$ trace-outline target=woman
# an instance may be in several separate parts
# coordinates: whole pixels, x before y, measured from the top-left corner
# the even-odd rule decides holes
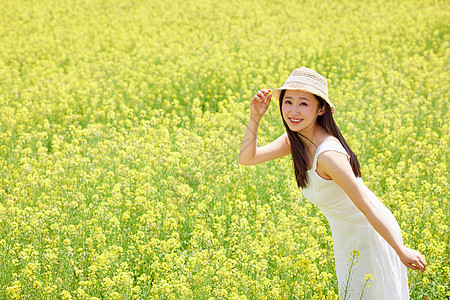
[[[427,266],[424,258],[418,251],[404,247],[399,225],[392,214],[366,186],[361,178],[359,162],[346,142],[333,119],[334,106],[328,98],[328,88],[326,79],[315,71],[307,68],[299,68],[294,70],[281,88],[270,90],[260,90],[251,100],[251,116],[243,140],[239,157],[239,164],[250,165],[257,164],[291,154],[293,159],[297,184],[306,198],[321,209],[329,222],[332,234],[339,293],[341,298],[359,297],[361,290],[361,281],[368,280],[367,273],[372,275],[371,286],[366,288],[365,299],[409,299],[408,285],[406,267],[423,272]],[[272,96],[279,100],[280,110],[286,132],[274,141],[262,147],[257,147],[257,132],[260,120],[268,108]],[[347,263],[354,249],[359,253],[359,260],[348,283],[349,270]]]

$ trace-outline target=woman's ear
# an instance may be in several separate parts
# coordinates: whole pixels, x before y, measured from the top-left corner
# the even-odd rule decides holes
[[[325,105],[323,105],[319,110],[318,115],[323,115],[325,112]]]

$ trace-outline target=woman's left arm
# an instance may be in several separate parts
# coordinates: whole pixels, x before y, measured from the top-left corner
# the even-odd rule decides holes
[[[317,168],[319,169],[337,183],[353,202],[355,205],[366,217],[375,230],[389,243],[399,256],[403,264],[412,269],[422,272],[425,270],[426,264],[424,257],[418,251],[405,247],[396,236],[393,230],[381,212],[372,202],[365,192],[358,183],[346,155],[335,151],[327,151],[320,154],[317,161]]]

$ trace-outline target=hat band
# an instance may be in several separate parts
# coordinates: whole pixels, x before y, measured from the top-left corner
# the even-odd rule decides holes
[[[311,93],[316,94],[326,100],[328,99],[328,93],[323,91],[316,86],[304,83],[294,82],[289,82],[279,89],[303,90]]]

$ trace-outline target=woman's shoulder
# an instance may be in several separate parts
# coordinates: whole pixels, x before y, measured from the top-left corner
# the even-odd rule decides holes
[[[282,135],[283,137],[284,135],[285,141],[290,148],[290,145],[291,147],[290,142],[287,132],[286,132]]]
[[[327,137],[323,139],[323,141],[319,144],[318,148],[320,147],[324,148],[325,146],[329,147],[327,146],[341,145],[341,143],[338,138],[337,138],[333,136],[327,136]]]
[[[348,157],[348,154],[346,150],[343,146],[339,139],[333,136],[329,137],[328,137],[319,145],[318,150],[317,156],[325,152],[332,151],[339,152],[347,155]]]

